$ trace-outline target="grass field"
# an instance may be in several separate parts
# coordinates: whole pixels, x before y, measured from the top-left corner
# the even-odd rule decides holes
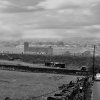
[[[68,83],[72,80],[75,80],[76,78],[76,76],[62,75],[54,74],[38,73],[32,73],[18,72],[8,71],[0,70],[0,100],[4,100],[5,96],[6,98],[7,96],[15,99],[18,98],[18,99],[25,98],[40,96],[40,95],[45,94],[49,92],[53,92],[51,91],[58,89],[58,86],[62,85],[60,84]]]

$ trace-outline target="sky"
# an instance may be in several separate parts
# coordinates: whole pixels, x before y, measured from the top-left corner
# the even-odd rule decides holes
[[[78,37],[99,37],[100,39],[100,0],[0,0],[0,40],[6,40],[23,39],[32,38],[30,39],[37,38],[56,38],[61,39],[65,38]]]

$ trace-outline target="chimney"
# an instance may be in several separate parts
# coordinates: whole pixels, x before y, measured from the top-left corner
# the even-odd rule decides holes
[[[28,42],[24,42],[24,52],[27,52],[29,47],[29,43]]]

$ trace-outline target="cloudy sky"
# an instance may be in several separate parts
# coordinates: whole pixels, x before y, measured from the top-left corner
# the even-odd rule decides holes
[[[100,37],[100,0],[0,0],[0,39],[13,39],[32,38],[58,38],[60,39],[72,37]]]

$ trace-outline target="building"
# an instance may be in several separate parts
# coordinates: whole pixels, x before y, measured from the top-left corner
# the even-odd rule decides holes
[[[53,47],[53,55],[65,55],[66,51],[67,51],[67,47],[63,47],[55,46],[57,47]]]
[[[91,52],[89,51],[84,51],[82,54],[82,56],[85,56],[90,57],[91,56]]]
[[[43,46],[34,46],[30,47],[28,42],[25,42],[24,45],[24,53],[30,53],[35,54],[39,54],[43,55],[41,54],[46,55],[52,55],[53,53],[53,49],[50,45],[49,47]]]

